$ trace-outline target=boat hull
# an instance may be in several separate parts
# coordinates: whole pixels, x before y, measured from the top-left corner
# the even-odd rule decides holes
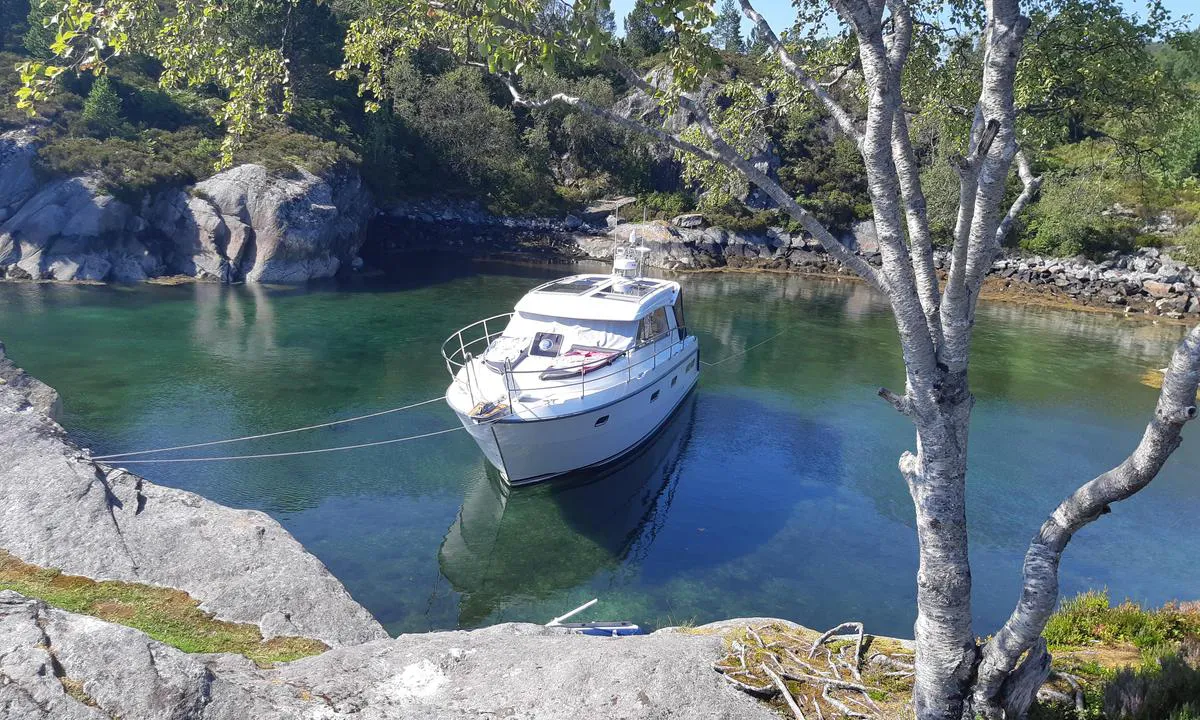
[[[603,465],[616,460],[638,447],[661,428],[694,386],[698,378],[698,351],[693,344],[690,351],[673,358],[673,364],[654,381],[615,401],[578,413],[542,419],[504,417],[497,421],[480,423],[460,412],[456,413],[488,459],[509,485],[525,485],[545,480],[576,470]]]

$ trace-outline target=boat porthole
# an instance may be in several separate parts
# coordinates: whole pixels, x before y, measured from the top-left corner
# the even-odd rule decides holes
[[[610,416],[606,415],[599,418],[595,421],[595,427],[599,427],[603,425],[608,421],[609,417]]]
[[[671,382],[671,386],[674,387],[677,383],[678,377],[674,375]]]
[[[650,399],[652,403],[654,401],[658,398],[660,392],[661,391],[657,390],[653,393],[652,394]]]

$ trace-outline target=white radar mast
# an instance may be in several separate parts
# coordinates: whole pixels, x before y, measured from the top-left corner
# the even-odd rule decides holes
[[[640,277],[645,256],[650,252],[649,248],[637,244],[636,229],[630,233],[629,244],[617,246],[614,251],[612,275],[628,280],[633,280]]]

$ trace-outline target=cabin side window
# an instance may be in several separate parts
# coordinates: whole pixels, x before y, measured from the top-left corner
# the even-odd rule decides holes
[[[680,340],[684,339],[687,334],[684,315],[683,296],[681,289],[672,307],[675,320],[675,326],[678,330],[678,336]]]
[[[638,345],[643,345],[662,338],[665,333],[669,330],[667,313],[665,307],[660,307],[642,319],[639,331]]]

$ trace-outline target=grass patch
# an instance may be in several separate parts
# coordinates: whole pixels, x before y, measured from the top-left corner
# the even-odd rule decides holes
[[[258,627],[251,624],[222,621],[198,608],[198,601],[180,590],[115,581],[99,581],[25,563],[0,549],[0,590],[13,590],[26,596],[40,599],[54,607],[135,628],[166,644],[188,653],[239,653],[263,667],[321,653],[328,647],[320,641],[297,637],[278,637],[265,642]]]
[[[1130,644],[1142,650],[1151,651],[1193,635],[1200,636],[1200,611],[1179,605],[1168,605],[1158,610],[1144,610],[1135,603],[1127,601],[1115,606],[1111,604],[1107,591],[1088,591],[1073,598],[1064,600],[1059,611],[1051,617],[1043,633],[1050,647],[1075,647],[1093,644],[1117,645]]]
[[[1043,633],[1052,650],[1055,670],[1077,676],[1082,687],[1086,709],[1081,712],[1061,705],[1037,704],[1030,720],[1196,720],[1200,701],[1200,606],[1194,604],[1170,604],[1159,609],[1146,610],[1129,600],[1113,606],[1106,591],[1091,591],[1063,601],[1060,609],[1052,616]],[[1060,679],[1051,683],[1057,691],[1071,695],[1072,688]]]

